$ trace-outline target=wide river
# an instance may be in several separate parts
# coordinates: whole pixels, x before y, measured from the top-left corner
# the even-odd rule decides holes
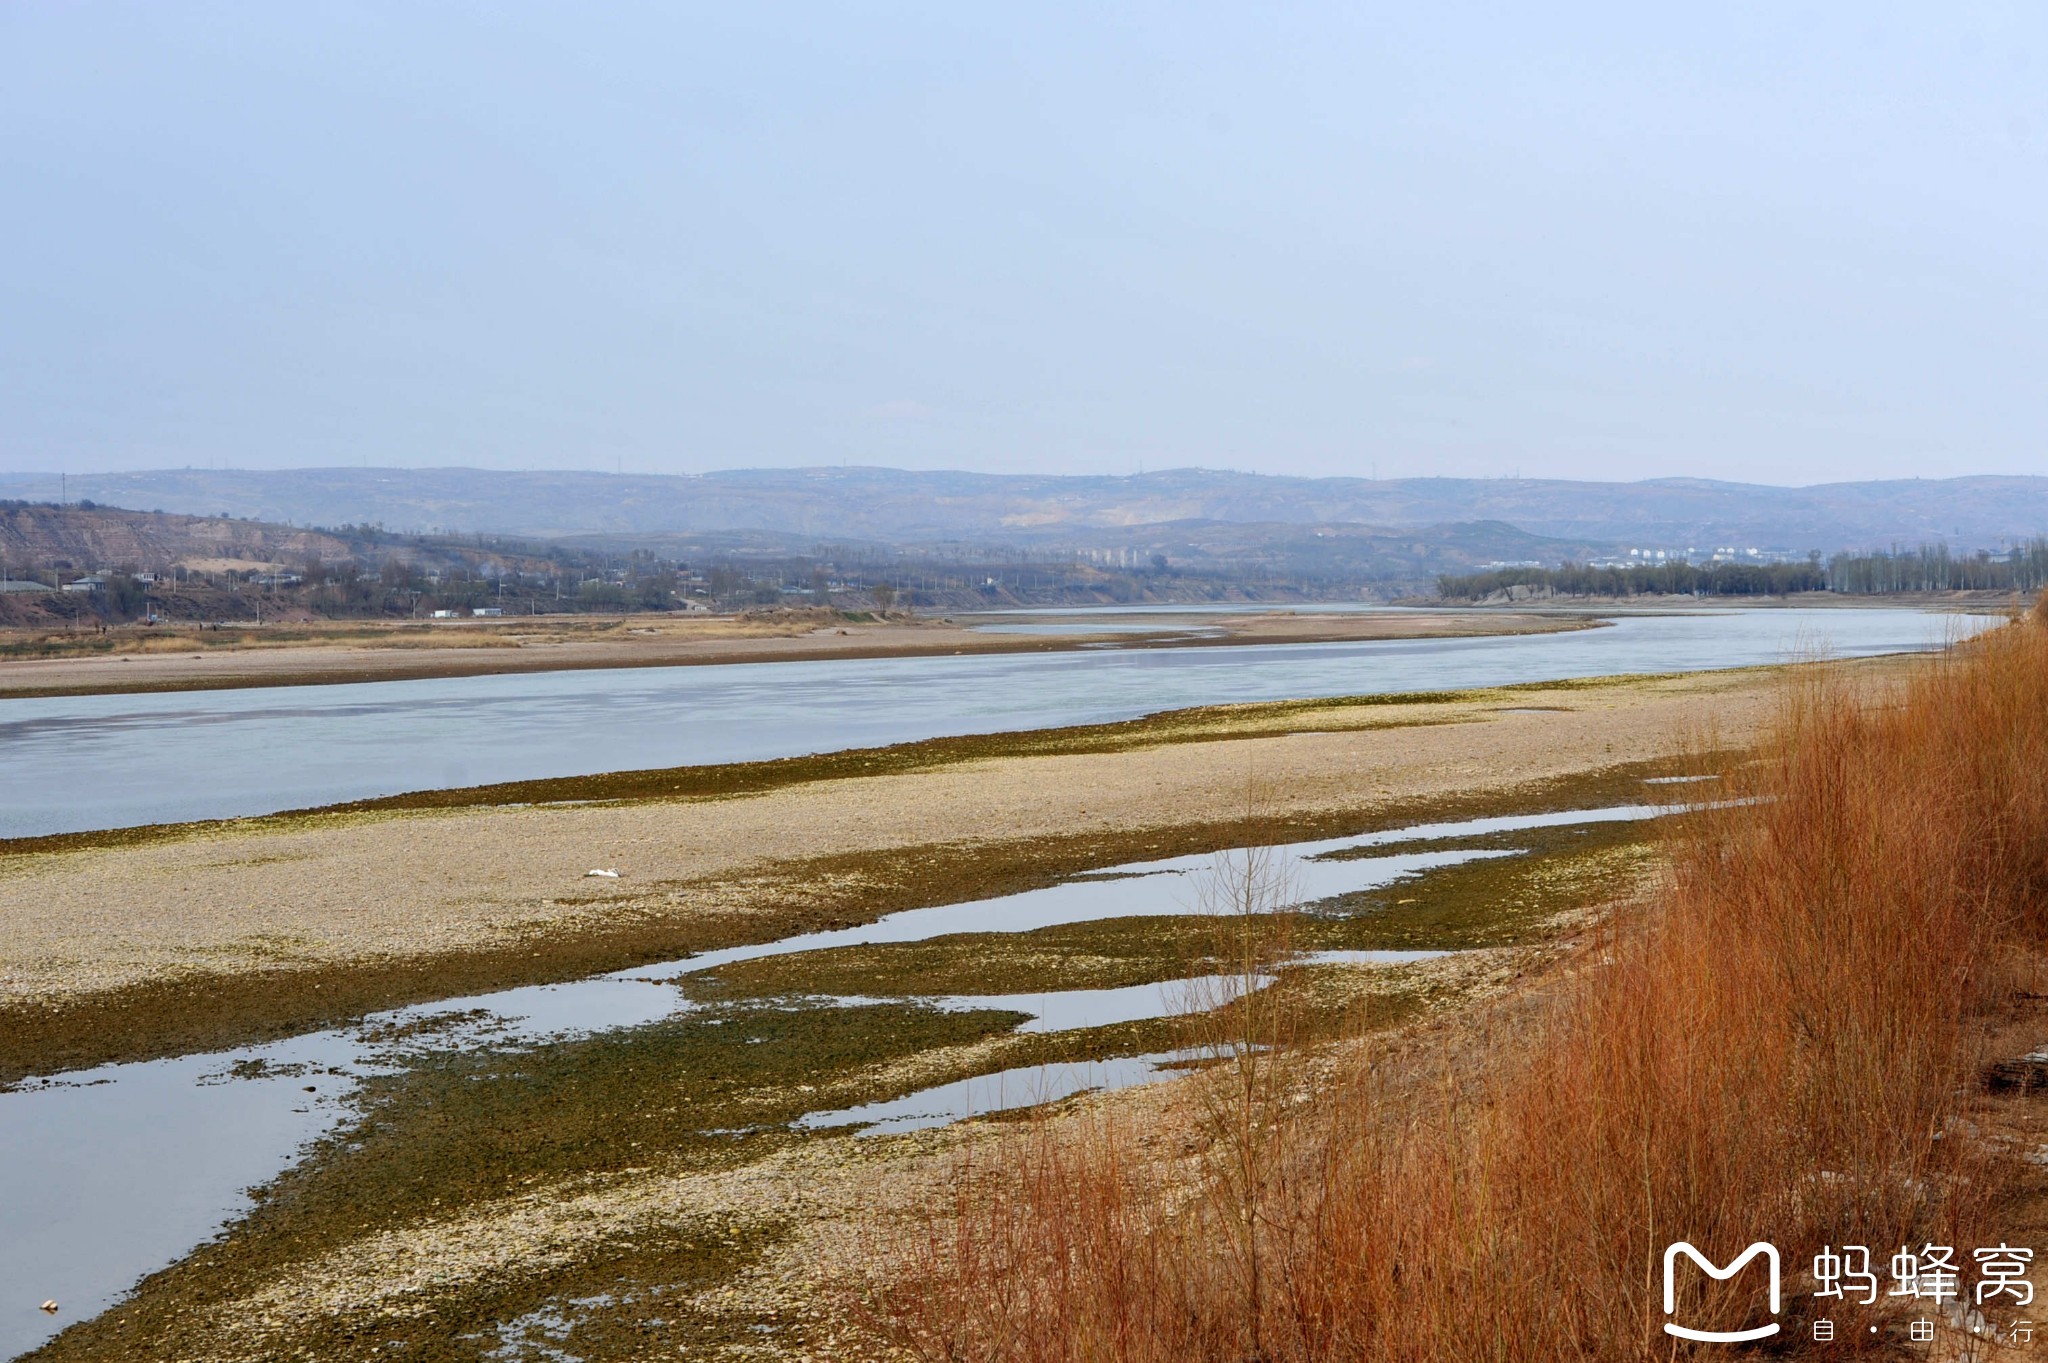
[[[1457,688],[1613,674],[1738,667],[1819,654],[1844,657],[1933,648],[1990,620],[1892,609],[1760,609],[1621,617],[1605,628],[1545,635],[1328,644],[1085,650],[1052,654],[863,659],[580,671],[320,686],[0,701],[0,838],[275,812],[420,789],[612,771],[773,758],[959,734],[1101,722],[1202,704]]]

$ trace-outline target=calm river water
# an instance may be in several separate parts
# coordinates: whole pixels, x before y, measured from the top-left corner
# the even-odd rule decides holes
[[[255,814],[421,789],[610,771],[773,758],[957,734],[1100,722],[1200,704],[1468,687],[1622,673],[1737,667],[1817,652],[1853,656],[1935,647],[1990,620],[1892,609],[1772,609],[1617,618],[1609,627],[1552,635],[1335,644],[1089,650],[1043,655],[849,660],[589,671],[188,693],[0,701],[0,838]]]

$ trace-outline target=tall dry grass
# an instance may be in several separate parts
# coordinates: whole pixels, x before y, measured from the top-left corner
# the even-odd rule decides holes
[[[1662,1247],[1685,1238],[1721,1261],[1758,1238],[1786,1251],[1790,1331],[1803,1307],[1795,1275],[1821,1244],[1866,1243],[1881,1259],[1900,1244],[1974,1244],[1996,1188],[1978,1142],[1959,1138],[1987,1024],[2012,992],[2015,966],[2048,938],[2048,617],[2048,607],[1930,662],[1898,693],[1859,696],[1830,668],[1805,669],[1788,687],[1774,735],[1726,779],[1747,804],[1691,813],[1668,839],[1663,877],[1646,907],[1611,922],[1542,993],[1496,1011],[1484,1034],[1422,1054],[1364,1056],[1302,1103],[1301,1070],[1264,1046],[1285,1020],[1254,1015],[1239,1056],[1205,1077],[1187,1153],[1111,1114],[1049,1123],[1012,1138],[960,1181],[957,1205],[931,1219],[868,1295],[865,1316],[878,1337],[920,1359],[1063,1363],[1102,1360],[1616,1360],[1678,1357],[1686,1347],[1662,1334]],[[1684,1312],[1697,1325],[1752,1307],[1755,1282],[1699,1279]]]

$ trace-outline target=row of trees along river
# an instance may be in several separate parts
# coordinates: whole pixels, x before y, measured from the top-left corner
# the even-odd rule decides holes
[[[1748,596],[1820,591],[1865,595],[1935,591],[2014,591],[2033,594],[2048,586],[2048,538],[2037,538],[2003,553],[1954,554],[1944,545],[1859,554],[1840,554],[1824,559],[1817,551],[1802,561],[1761,564],[1672,562],[1625,566],[1598,566],[1568,563],[1556,568],[1512,567],[1438,578],[1439,595],[1450,600],[1481,600],[1525,588],[1536,594],[1614,597],[1645,595]]]

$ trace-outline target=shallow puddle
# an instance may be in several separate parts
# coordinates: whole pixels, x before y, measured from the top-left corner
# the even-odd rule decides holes
[[[1427,950],[1326,950],[1298,956],[1284,963],[1289,966],[1357,965],[1384,965],[1407,964],[1436,959],[1455,954],[1449,951]]]
[[[1040,1033],[1095,1028],[1128,1022],[1197,1014],[1222,1007],[1242,995],[1245,976],[1222,974],[1116,988],[1045,991],[1024,994],[941,996],[928,1000],[932,1005],[950,1011],[986,1010],[1020,1012],[1031,1016],[1014,1030],[1020,1033]],[[1406,964],[1452,954],[1442,951],[1336,950],[1296,955],[1275,964],[1274,969],[1320,965],[1373,965]],[[1251,976],[1253,988],[1262,988],[1275,978],[1268,972]]]
[[[1221,975],[1122,987],[1004,995],[941,996],[928,1002],[945,1011],[1004,1011],[1029,1015],[1015,1030],[1023,1034],[1085,1029],[1207,1011],[1234,1000],[1244,991],[1241,977]],[[1254,976],[1254,987],[1263,987],[1271,976]]]
[[[1217,857],[1204,854],[1120,867],[1039,889],[999,898],[904,911],[858,927],[805,934],[781,940],[702,953],[682,960],[617,972],[620,980],[668,980],[710,972],[724,965],[794,953],[847,947],[910,943],[965,933],[1019,933],[1115,918],[1179,916],[1203,913],[1203,877],[1217,867]],[[1266,877],[1285,892],[1282,904],[1301,904],[1383,886],[1425,871],[1482,859],[1520,855],[1513,850],[1481,849],[1416,852],[1344,861],[1316,861],[1325,852],[1359,844],[1357,839],[1298,845],[1315,851],[1296,856],[1294,848],[1273,849]],[[1429,838],[1458,835],[1418,832],[1413,836]]]
[[[910,943],[960,933],[998,932],[1015,933],[1113,918],[1176,916],[1204,912],[1201,878],[1233,853],[1198,854],[1113,867],[1046,887],[1003,897],[903,911],[857,927],[804,934],[769,942],[704,952],[681,960],[616,972],[612,979],[674,979],[745,961],[798,952],[857,946]],[[1284,904],[1299,905],[1381,887],[1422,872],[1477,860],[1521,855],[1513,849],[1461,849],[1333,859],[1330,854],[1406,842],[1451,840],[1538,828],[1645,819],[1673,811],[1655,804],[1443,822],[1253,850],[1265,861],[1259,872]]]
[[[902,912],[860,927],[799,935],[563,984],[532,986],[377,1013],[360,1024],[230,1052],[105,1067],[25,1082],[0,1096],[0,1280],[10,1291],[0,1310],[0,1358],[11,1357],[115,1303],[143,1276],[178,1260],[250,1208],[247,1191],[282,1174],[310,1142],[342,1124],[361,1081],[423,1052],[526,1045],[644,1026],[686,1011],[715,1008],[687,997],[688,977],[742,961],[852,945],[913,942],[958,933],[1020,933],[1063,924],[1204,912],[1205,875],[1243,852],[1139,862],[1011,896]],[[1437,868],[1521,853],[1511,849],[1456,849],[1331,858],[1381,845],[1648,817],[1670,811],[1664,806],[1638,806],[1428,824],[1251,852],[1285,904],[1303,904],[1382,886]],[[802,1119],[806,1129],[867,1124],[865,1134],[914,1129],[967,1115],[1171,1077],[1175,1056],[1157,1055],[1084,1063],[1064,1063],[961,1081],[907,1097]],[[1020,1032],[1055,1032],[1183,1014],[1228,1003],[1238,982],[1218,977],[1104,989],[932,997],[928,1003],[945,1010],[995,1009],[1026,1014]],[[1336,950],[1296,958],[1286,964],[1397,964],[1443,953]],[[815,998],[792,1006],[847,1006],[868,1000]],[[36,1309],[46,1297],[60,1303],[54,1317]]]
[[[1176,1077],[1181,1071],[1174,1066],[1205,1057],[1201,1051],[1184,1051],[1084,1062],[1066,1062],[1009,1070],[935,1086],[902,1097],[804,1117],[796,1125],[813,1130],[861,1125],[860,1136],[871,1137],[941,1126],[975,1116],[1043,1104],[1093,1090],[1129,1088]]]
[[[110,1306],[142,1276],[182,1258],[248,1205],[241,1190],[268,1181],[289,1165],[305,1143],[328,1131],[347,1114],[340,1100],[353,1094],[359,1074],[351,1048],[324,1034],[225,1055],[190,1056],[84,1072],[0,1094],[0,1184],[0,1357],[9,1357]],[[59,1303],[55,1315],[38,1309],[46,1298]]]

